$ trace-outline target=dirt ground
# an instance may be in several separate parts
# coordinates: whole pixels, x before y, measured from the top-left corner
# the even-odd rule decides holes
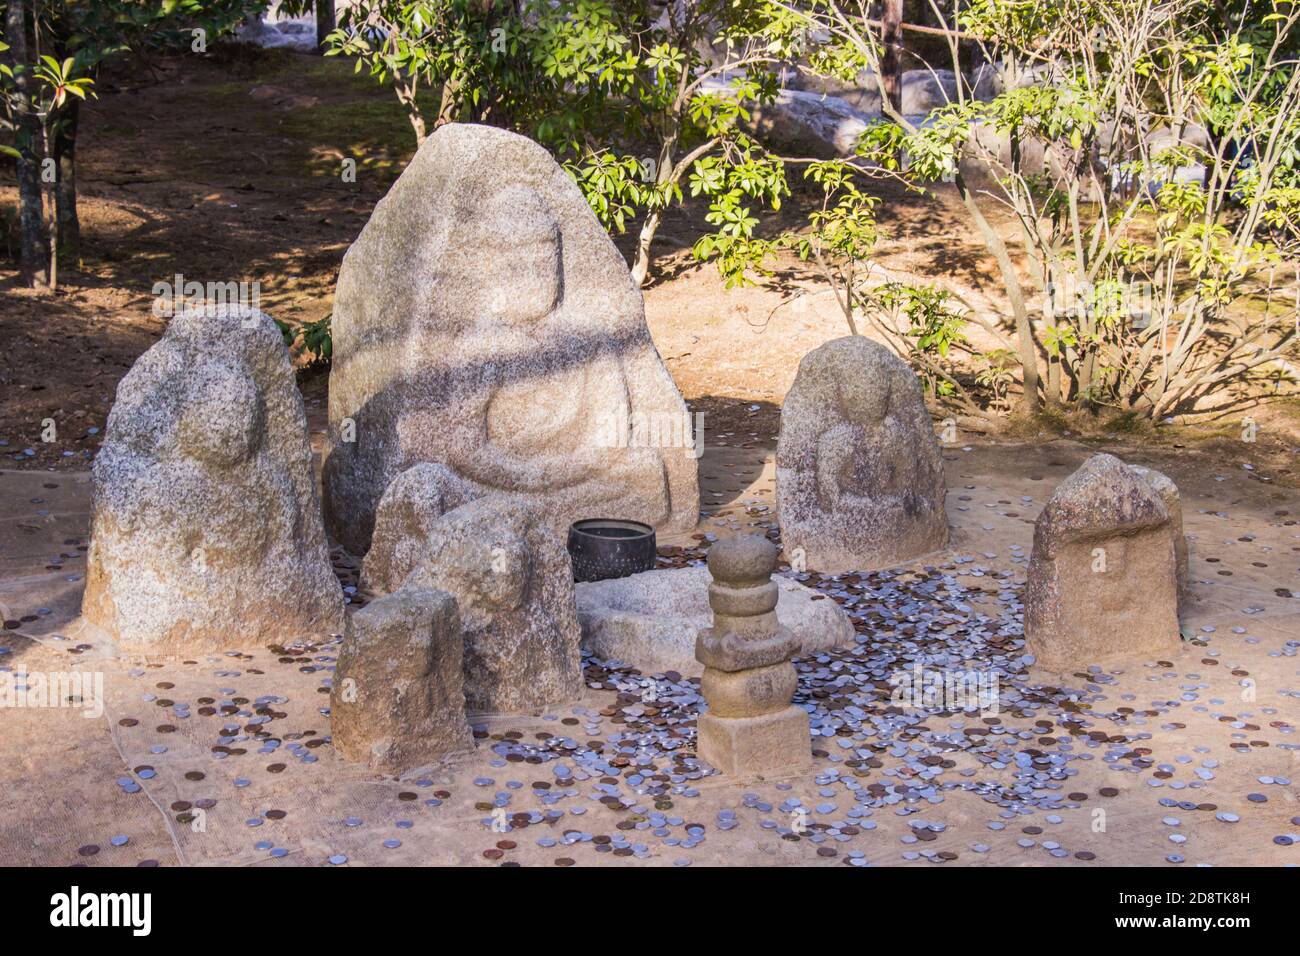
[[[158,84],[122,79],[86,110],[81,176],[84,258],[57,294],[28,292],[0,265],[0,666],[18,677],[68,671],[103,676],[104,713],[84,716],[78,706],[0,711],[0,864],[136,864],[627,863],[924,865],[1287,865],[1299,854],[1300,618],[1293,593],[1300,578],[1295,412],[1291,403],[1234,407],[1218,421],[1134,435],[1100,426],[1001,434],[964,431],[946,450],[952,549],[893,575],[805,580],[847,609],[859,630],[860,648],[800,662],[800,701],[813,705],[827,738],[808,773],[739,783],[701,772],[691,758],[691,682],[589,665],[583,701],[548,713],[476,717],[477,753],[402,782],[366,774],[337,760],[329,744],[325,691],[335,646],[232,648],[226,656],[187,661],[121,658],[77,628],[89,509],[88,461],[98,446],[117,381],[166,325],[150,312],[157,281],[259,281],[262,307],[281,320],[308,321],[327,315],[341,257],[411,150],[402,113],[341,64],[288,53],[234,53],[215,63],[167,64]],[[881,621],[939,612],[917,595],[959,595],[990,622],[1014,620],[1034,518],[1053,486],[1099,448],[1168,472],[1181,488],[1197,598],[1184,623],[1184,643],[1161,661],[1127,660],[1062,676],[1017,665],[1023,642],[1014,634],[974,640],[974,659],[1004,663],[1019,703],[996,718],[937,712],[899,727],[886,690],[868,681],[849,693],[836,676],[908,653],[906,639]],[[685,248],[694,212],[676,213],[663,226],[664,257],[645,296],[652,335],[685,396],[705,417],[707,451],[701,462],[703,522],[697,533],[663,541],[666,562],[697,562],[713,536],[775,528],[772,456],[781,403],[802,354],[847,330],[828,294],[787,263],[776,286],[726,291],[711,267],[693,265]],[[945,203],[893,196],[882,219],[889,267],[914,274],[941,274],[996,303],[991,264]],[[325,375],[303,373],[314,445],[324,425]],[[663,705],[640,706],[646,680],[666,689]],[[1238,439],[1246,410],[1261,423],[1256,443]],[[343,183],[338,170],[345,157],[358,157],[357,183]],[[493,827],[495,807],[508,809],[508,830]],[[45,419],[54,419],[56,440],[41,441]],[[810,826],[792,831],[801,805]],[[971,624],[943,618],[945,632]]]
[[[741,782],[701,772],[690,750],[694,681],[587,663],[588,688],[578,705],[525,715],[474,715],[478,752],[399,781],[366,773],[335,758],[321,710],[336,649],[332,642],[287,648],[232,648],[224,655],[191,660],[126,658],[84,636],[78,624],[90,487],[84,473],[3,472],[0,523],[0,665],[28,683],[60,671],[102,675],[103,713],[83,713],[78,693],[62,708],[5,708],[0,743],[0,864],[177,865],[579,864],[1124,865],[1286,865],[1300,852],[1300,737],[1300,617],[1292,591],[1300,564],[1299,500],[1268,474],[1185,453],[1115,447],[1116,454],[1165,469],[1181,487],[1196,599],[1184,622],[1185,641],[1160,660],[1124,659],[1069,675],[1010,665],[1015,706],[992,717],[936,709],[898,723],[888,687],[877,681],[846,691],[837,676],[911,647],[882,620],[927,618],[909,587],[941,581],[949,601],[931,605],[950,632],[959,626],[950,601],[967,601],[984,621],[1014,616],[1035,515],[1052,488],[1094,449],[1068,440],[1032,445],[972,441],[945,449],[953,546],[946,554],[892,574],[802,579],[846,607],[859,631],[859,647],[800,661],[800,696],[830,731],[809,772]],[[748,446],[710,445],[701,467],[708,516],[696,536],[663,542],[671,563],[699,561],[710,538],[774,526],[771,440]],[[1024,640],[1012,633],[967,645],[968,665],[1019,660]],[[838,723],[849,703],[868,716],[857,733]],[[642,704],[645,686],[660,688],[660,704]],[[1024,783],[1035,759],[1052,770]]]

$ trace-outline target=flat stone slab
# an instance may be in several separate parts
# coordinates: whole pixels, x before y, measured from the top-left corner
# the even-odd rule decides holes
[[[702,566],[653,570],[618,579],[577,583],[575,589],[583,648],[599,658],[634,664],[646,673],[676,671],[685,676],[701,676],[704,667],[694,658],[697,633],[713,623],[708,600],[709,571]],[[781,591],[776,612],[781,625],[792,630],[799,639],[801,656],[838,648],[852,647],[855,641],[855,628],[838,604],[788,577],[772,576]]]

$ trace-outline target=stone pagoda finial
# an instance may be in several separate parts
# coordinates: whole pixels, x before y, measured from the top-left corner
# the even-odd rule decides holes
[[[797,675],[790,659],[800,648],[798,637],[779,624],[776,613],[779,591],[771,576],[777,564],[777,547],[761,535],[745,535],[719,541],[709,551],[708,566],[713,579],[708,592],[714,616],[713,626],[698,633],[695,656],[705,668],[700,688],[709,708],[698,720],[698,756],[723,772],[736,775],[762,774],[799,768],[809,762],[811,751],[807,713],[790,703],[797,686]]]

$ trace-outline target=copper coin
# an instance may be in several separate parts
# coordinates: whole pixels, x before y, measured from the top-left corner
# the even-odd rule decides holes
[[[286,769],[286,765],[283,763],[274,763],[267,766],[266,770],[270,773],[279,773]]]

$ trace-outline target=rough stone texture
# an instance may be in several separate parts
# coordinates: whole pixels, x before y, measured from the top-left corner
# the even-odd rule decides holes
[[[156,652],[199,653],[341,632],[344,615],[341,588],[333,573],[323,531],[302,402],[281,335],[269,315],[241,307],[209,307],[176,314],[161,340],[143,354],[119,384],[102,448],[93,465],[94,501],[83,616],[115,637],[122,646]]]
[[[363,585],[366,589],[382,593],[395,591],[430,552],[429,539],[438,521],[447,511],[443,489],[448,477],[444,466],[421,462],[398,475],[385,492],[376,511],[375,527],[370,548],[363,563]]]
[[[838,97],[794,89],[781,89],[772,102],[752,107],[749,128],[771,148],[826,159],[851,156],[864,131],[878,118]],[[721,92],[729,88],[719,83],[713,92]]]
[[[371,556],[363,564],[364,586],[380,591],[381,586],[443,590],[456,597],[464,636],[464,687],[467,706],[477,710],[506,712],[527,710],[576,699],[581,690],[580,631],[576,615],[572,571],[565,544],[526,505],[506,497],[483,498],[455,509],[425,525],[415,524],[413,541],[423,541],[424,555],[400,581],[397,577],[405,559],[373,555],[390,576],[380,582],[371,571]],[[395,481],[395,495],[413,487],[413,479]]]
[[[709,571],[702,567],[651,570],[620,579],[576,584],[577,613],[582,630],[582,647],[601,659],[630,662],[646,673],[674,671],[690,677],[700,675],[703,666],[693,657],[697,632],[711,623],[711,613],[708,602]],[[850,620],[838,603],[825,598],[789,577],[775,576],[780,595],[776,611],[779,622],[799,638],[799,656],[854,646],[856,633]]]
[[[1170,530],[1173,540],[1178,591],[1179,618],[1188,608],[1191,597],[1188,542],[1184,530],[1180,495],[1176,484],[1162,472],[1139,465],[1129,465],[1130,469],[1146,480],[1162,499],[1170,516]]]
[[[741,777],[799,769],[811,761],[808,715],[790,702],[797,688],[797,674],[789,659],[798,650],[799,640],[779,623],[776,612],[779,592],[771,577],[777,562],[777,547],[761,535],[744,535],[721,540],[711,547],[707,562],[713,580],[709,587],[709,601],[714,614],[712,626],[698,632],[695,657],[704,667],[700,690],[709,708],[697,721],[697,750],[701,758],[725,773]]]
[[[948,541],[944,473],[938,444],[914,372],[884,346],[862,336],[850,336],[830,341],[804,357],[783,405],[776,461],[778,510],[785,552],[797,561],[801,548],[805,567],[828,573],[891,567],[944,547]]]
[[[435,762],[450,755],[475,749],[465,710],[462,669],[463,643],[456,600],[446,592],[408,588],[375,600],[351,616],[337,662],[330,696],[332,745],[345,759],[366,764],[375,771],[400,774]]]
[[[811,753],[808,714],[800,708],[792,705],[776,712],[746,717],[724,717],[705,712],[697,720],[700,754],[711,765],[729,776],[744,777],[797,772],[811,762]]]
[[[1159,493],[1142,476],[1112,455],[1094,455],[1055,489],[1036,521],[1024,601],[1027,648],[1041,666],[1055,670],[1079,668],[1114,655],[1165,655],[1179,648],[1176,563],[1169,512]]]
[[[370,544],[378,502],[394,477],[420,461],[444,465],[443,503],[449,509],[486,495],[521,494],[560,532],[578,518],[611,517],[642,521],[667,532],[691,529],[698,518],[697,467],[690,441],[686,407],[649,336],[641,294],[634,286],[625,263],[574,183],[539,144],[499,129],[455,122],[433,132],[375,211],[342,263],[334,304],[328,447],[324,470],[326,527],[350,552],[364,555]]]
[[[854,84],[794,71],[784,77],[789,86],[779,90],[772,102],[751,106],[746,128],[772,148],[789,153],[826,159],[853,156],[863,132],[882,117],[879,88],[872,73],[863,70]],[[903,114],[917,124],[923,123],[929,112],[957,98],[955,75],[950,71],[907,71],[902,77],[901,102]],[[709,79],[702,88],[719,95],[730,95],[733,89],[729,80]]]

